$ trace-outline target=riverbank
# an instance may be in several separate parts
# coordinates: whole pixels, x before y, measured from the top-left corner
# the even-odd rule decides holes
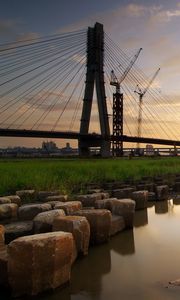
[[[0,195],[10,194],[14,194],[16,190],[24,189],[47,190],[52,190],[56,189],[60,190],[65,194],[70,195],[77,191],[78,186],[78,192],[82,193],[86,192],[86,188],[88,184],[93,183],[102,184],[106,182],[118,181],[122,183],[129,180],[134,181],[143,179],[143,177],[155,177],[168,174],[176,174],[180,173],[180,161],[178,157],[166,158],[133,158],[131,161],[126,158],[112,159],[53,159],[33,159],[28,160],[22,159],[18,160],[16,159],[0,160]]]

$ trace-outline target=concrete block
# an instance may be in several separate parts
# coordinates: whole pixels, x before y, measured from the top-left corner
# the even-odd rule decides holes
[[[80,210],[75,213],[77,215],[86,217],[90,225],[90,243],[93,244],[99,244],[105,242],[109,240],[111,225],[111,220],[112,216],[110,211],[105,209],[83,209],[85,210]]]
[[[121,199],[119,200],[109,200],[110,209],[112,213],[112,214],[116,215],[121,216],[124,218],[126,228],[132,228],[133,226],[134,217],[135,209],[135,201],[131,199]]]
[[[54,219],[53,226],[53,231],[63,231],[72,233],[73,236],[75,241],[77,252],[78,253],[83,255],[87,255],[88,253],[89,244],[90,236],[90,228],[89,223],[85,217],[81,216],[67,216],[63,217],[58,217]]]
[[[1,204],[0,207],[0,221],[3,222],[14,220],[18,219],[17,218],[17,212],[18,208],[17,204],[11,203],[7,204]]]
[[[22,236],[31,235],[33,234],[33,222],[31,221],[24,221],[20,222],[15,222],[8,224],[5,225],[5,243],[8,244],[15,239]]]
[[[141,191],[137,191],[132,193],[132,198],[136,203],[135,210],[139,210],[142,209],[147,208],[148,194],[149,192],[145,190]]]
[[[56,204],[54,208],[55,209],[63,209],[66,214],[66,215],[70,215],[79,210],[82,209],[82,203],[79,201],[69,201],[64,203],[58,204]]]
[[[161,201],[166,200],[168,200],[169,194],[169,189],[168,185],[159,185],[161,186],[156,186],[156,194],[157,200]]]
[[[65,216],[65,214],[64,210],[60,209],[56,209],[54,210],[46,211],[38,214],[34,219],[34,233],[42,233],[51,232],[52,230],[53,222],[55,218],[61,216]]]
[[[124,230],[125,228],[125,222],[123,217],[122,216],[112,215],[111,223],[110,236],[113,236],[118,233]]]
[[[20,220],[33,220],[36,215],[42,212],[51,210],[51,205],[49,204],[43,203],[45,204],[32,204],[22,205],[18,210],[18,216]]]
[[[52,232],[50,233],[46,233],[22,237],[15,240],[8,245],[9,260],[8,265],[9,283],[14,297],[25,295],[37,295],[43,291],[56,288],[61,286],[70,281],[71,261],[73,249],[73,237],[71,233],[59,232]]]

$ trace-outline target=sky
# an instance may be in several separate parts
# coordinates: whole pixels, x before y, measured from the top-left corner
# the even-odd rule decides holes
[[[60,32],[65,32],[87,28],[97,22],[103,23],[105,30],[118,45],[123,49],[131,52],[141,47],[143,48],[143,54],[138,61],[138,65],[142,68],[144,72],[150,76],[160,67],[161,71],[158,76],[156,83],[159,89],[162,93],[172,97],[172,104],[177,110],[177,118],[180,117],[180,42],[179,34],[180,22],[180,1],[174,0],[169,1],[165,0],[154,1],[152,0],[141,1],[118,0],[82,0],[67,1],[63,0],[33,0],[29,1],[19,0],[14,1],[10,0],[1,0],[0,19],[0,43],[23,39],[49,35]],[[43,140],[32,139],[34,140],[20,139],[0,138],[0,147],[3,147],[16,145],[39,146]],[[57,144],[62,145],[66,141],[58,141]]]

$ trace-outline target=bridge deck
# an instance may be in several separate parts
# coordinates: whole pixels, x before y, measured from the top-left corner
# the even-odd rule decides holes
[[[24,137],[51,138],[62,139],[60,138],[67,139],[73,139],[78,140],[80,137],[86,139],[94,141],[100,141],[102,140],[102,136],[100,134],[96,134],[92,133],[92,134],[83,135],[77,132],[73,132],[53,131],[47,131],[29,130],[9,129],[0,129],[0,136],[9,137]],[[144,137],[140,137],[123,135],[122,138],[123,142],[139,143],[154,144],[175,146],[180,146],[180,141],[174,140],[161,139]],[[111,136],[110,139],[113,140],[113,136]]]

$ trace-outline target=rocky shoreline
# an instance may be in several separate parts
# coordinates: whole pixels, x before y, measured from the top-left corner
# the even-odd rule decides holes
[[[173,194],[180,192],[180,174],[176,175],[164,176],[155,178],[145,177],[140,181],[114,182],[107,182],[103,184],[89,184],[87,187],[87,193],[83,195],[78,193],[72,196],[64,195],[59,191],[45,191],[25,190],[17,191],[15,195],[7,195],[0,198],[0,267],[1,271],[0,278],[0,285],[11,290],[12,296],[16,297],[24,295],[36,295],[45,290],[54,289],[61,286],[70,281],[72,265],[79,256],[84,256],[88,255],[89,246],[107,242],[116,234],[124,230],[133,228],[133,223],[135,210],[141,210],[146,209],[149,201],[163,201],[168,199]]]

